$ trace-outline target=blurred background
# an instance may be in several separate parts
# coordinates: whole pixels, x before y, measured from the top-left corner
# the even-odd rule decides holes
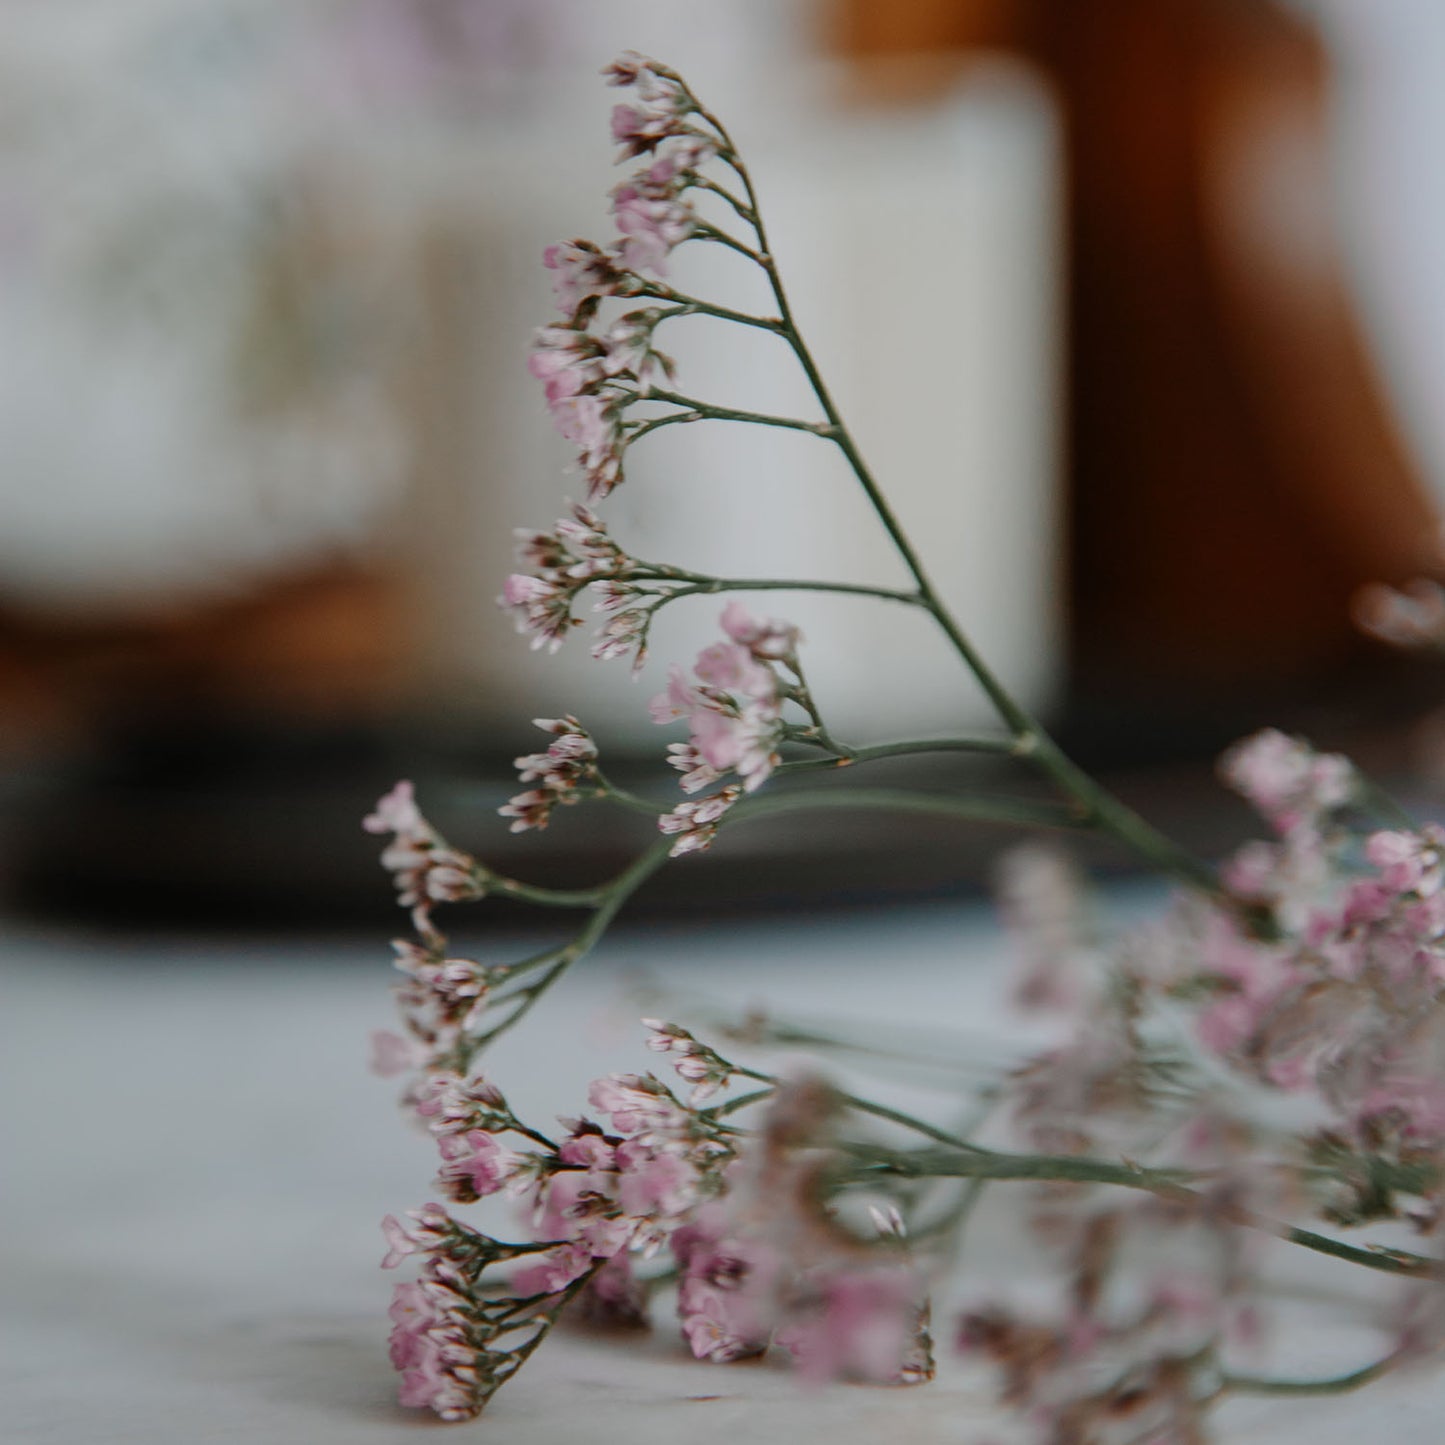
[[[645,705],[671,658],[686,658],[715,628],[711,609],[669,619],[643,681],[588,661],[583,644],[539,659],[494,607],[516,526],[548,526],[581,487],[524,366],[531,331],[553,314],[542,246],[575,234],[608,237],[609,93],[596,71],[624,47],[652,52],[691,77],[747,151],[801,315],[878,470],[980,647],[1076,754],[1188,843],[1214,852],[1245,826],[1210,778],[1211,757],[1233,737],[1272,722],[1350,751],[1412,793],[1428,789],[1445,676],[1432,659],[1392,654],[1351,621],[1361,585],[1445,575],[1440,509],[1445,493],[1445,182],[1435,144],[1445,124],[1445,10],[1432,0],[249,0],[11,0],[0,20],[0,877],[12,911],[227,926],[370,921],[391,899],[356,820],[396,776],[412,776],[444,832],[531,876],[597,877],[637,841],[613,816],[562,815],[545,838],[511,838],[490,811],[514,789],[509,759],[537,745],[528,718],[574,710],[595,728],[618,774],[672,793]],[[616,535],[643,554],[728,570],[894,579],[865,510],[807,439],[692,426],[662,432],[607,510]],[[827,837],[779,826],[720,845],[714,866],[664,871],[654,905],[825,900],[944,889],[985,878],[997,839],[892,830],[872,818]],[[858,741],[982,721],[982,708],[914,619],[778,603],[805,626],[823,704]],[[678,349],[690,391],[719,397],[744,373],[784,399],[797,381],[717,337]],[[686,284],[711,285],[710,258],[685,259]]]

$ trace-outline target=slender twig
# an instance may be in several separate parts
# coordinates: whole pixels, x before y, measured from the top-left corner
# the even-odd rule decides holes
[[[729,233],[710,223],[700,221],[695,223],[693,230],[687,239],[691,241],[711,242],[723,245],[759,265],[767,266],[767,258]],[[758,222],[752,222],[755,228]]]
[[[547,992],[572,966],[590,953],[627,900],[669,857],[670,839],[662,838],[652,844],[609,883],[594,892],[600,899],[592,916],[573,941],[558,951],[556,961],[540,978],[516,995],[520,1000],[513,1012],[484,1032],[468,1040],[462,1050],[468,1063],[480,1051],[517,1025]]]
[[[728,308],[678,291],[659,282],[650,282],[640,294],[674,304],[676,309],[662,313],[658,320],[663,321],[694,314],[705,315],[717,319],[762,329],[781,336],[784,329],[781,320],[774,317],[762,317]]]
[[[1233,903],[1209,866],[1183,849],[1100,786],[1067,757],[1039,723],[1003,686],[953,617],[930,578],[919,555],[891,507],[848,430],[798,326],[768,240],[755,189],[745,164],[734,158],[730,162],[741,179],[755,223],[760,249],[757,259],[768,276],[786,336],[830,426],[829,435],[843,453],[881,523],[913,577],[924,603],[1013,735],[1021,754],[1028,757],[1074,802],[1079,812],[1163,871],[1232,907]],[[720,121],[708,114],[707,121],[717,127],[733,157],[737,152]],[[1246,920],[1260,927],[1259,919]]]
[[[986,1153],[975,1145],[912,1115],[852,1094],[841,1092],[835,1095],[840,1102],[850,1109],[889,1121],[952,1148],[969,1152]],[[734,1066],[734,1072],[743,1077],[766,1083],[775,1088],[782,1083],[776,1076],[744,1067]]]
[[[685,409],[694,415],[688,419],[732,421],[802,431],[831,440],[834,422],[816,422],[712,404],[665,389],[653,388],[643,400],[671,404]]]
[[[1445,1267],[1437,1260],[1404,1251],[1354,1245],[1239,1208],[1230,1208],[1204,1199],[1188,1186],[1203,1177],[1189,1170],[1147,1168],[1135,1164],[1077,1156],[1022,1155],[991,1151],[957,1152],[927,1149],[899,1155],[870,1145],[848,1145],[844,1151],[861,1160],[857,1178],[889,1173],[912,1178],[966,1177],[996,1180],[1109,1184],[1148,1192],[1202,1209],[1222,1213],[1227,1221],[1262,1231],[1309,1250],[1392,1275],[1445,1280]]]
[[[654,818],[662,811],[660,805],[619,786],[597,769],[594,774],[595,780],[604,799],[615,802],[632,810]]]
[[[487,882],[488,895],[500,895],[543,906],[566,908],[588,908],[597,906],[605,892],[605,887],[575,890],[564,890],[529,884],[516,879],[495,875]]]
[[[723,1103],[701,1111],[712,1118],[721,1118],[773,1097],[776,1093],[776,1087],[769,1086],[737,1096]]]
[[[702,190],[716,195],[726,202],[742,220],[756,229],[756,213],[748,204],[725,187],[718,183],[699,175],[692,183],[692,188]]]
[[[700,595],[710,595],[733,591],[809,591],[864,596],[916,606],[923,605],[916,593],[856,583],[789,579],[764,579],[708,577],[691,573],[692,581],[671,591],[672,598]]]
[[[1403,1358],[1401,1352],[1395,1351],[1370,1365],[1338,1377],[1310,1380],[1275,1379],[1226,1373],[1221,1376],[1218,1394],[1249,1394],[1283,1396],[1331,1395],[1351,1392],[1371,1383],[1397,1367]]]
[[[746,820],[794,811],[863,810],[888,811],[947,817],[959,820],[1032,828],[1071,830],[1081,826],[1079,820],[1061,808],[1022,800],[934,794],[882,787],[876,788],[832,788],[804,791],[782,791],[755,796],[738,803],[727,817],[727,826],[736,826]]]

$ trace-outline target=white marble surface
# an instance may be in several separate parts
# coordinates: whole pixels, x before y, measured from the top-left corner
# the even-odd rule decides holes
[[[431,1151],[391,1110],[392,1085],[365,1073],[365,1034],[389,1021],[387,949],[350,943],[154,944],[12,930],[4,945],[0,1186],[0,1439],[7,1445],[208,1445],[213,1442],[379,1445],[416,1439],[427,1417],[396,1407],[385,1345],[391,1277],[380,1274],[378,1217],[428,1198]],[[998,942],[980,911],[942,907],[899,914],[619,932],[529,1031],[494,1054],[493,1071],[523,1107],[547,1114],[575,1109],[587,1079],[609,1068],[647,1068],[653,1061],[618,994],[629,966],[668,972],[680,988],[708,986],[738,1002],[762,998],[899,1021],[951,1014],[968,1026],[990,1026]],[[1001,1442],[1011,1438],[991,1408],[987,1375],[946,1358],[938,1385],[903,1392],[841,1386],[804,1394],[788,1372],[767,1365],[716,1367],[692,1362],[667,1329],[646,1340],[602,1341],[558,1333],[474,1426],[454,1427],[501,1443],[799,1441]],[[1344,1402],[1253,1402],[1221,1420],[1221,1441],[1356,1443],[1364,1430],[1399,1445],[1437,1445],[1445,1391],[1422,1379],[1391,1384]],[[1307,1353],[1321,1367],[1348,1367],[1358,1340],[1319,1335]],[[986,1248],[976,1251],[984,1267],[1009,1268]]]

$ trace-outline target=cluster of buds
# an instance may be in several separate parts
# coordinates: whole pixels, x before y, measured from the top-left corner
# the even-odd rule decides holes
[[[1331,1119],[1329,1133],[1367,1151],[1405,1161],[1423,1149],[1445,1149],[1445,1032],[1438,1020],[1445,976],[1445,831],[1428,824],[1423,830],[1376,832],[1364,841],[1365,873],[1345,873],[1334,859],[1322,859],[1317,871],[1328,880],[1298,910],[1284,936],[1267,941],[1251,937],[1234,918],[1215,909],[1191,909],[1195,925],[1178,937],[1176,952],[1190,972],[1184,985],[1207,984],[1197,1016],[1198,1037],[1208,1050],[1238,1071],[1284,1091],[1313,1094]]]
[[[889,1384],[919,1383],[933,1376],[926,1289],[902,1242],[901,1223],[878,1211],[886,1226],[883,1240],[861,1240],[840,1225],[815,1172],[835,1114],[836,1096],[820,1080],[806,1079],[781,1086],[771,1103],[760,1141],[730,1167],[727,1194],[699,1209],[686,1227],[673,1233],[672,1248],[680,1273],[678,1312],[684,1334],[695,1357],[721,1363],[757,1355],[775,1345],[787,1351],[809,1379],[850,1378]]]
[[[373,1070],[384,1077],[412,1069],[432,1067],[454,1050],[465,1034],[475,1029],[484,1012],[491,989],[511,971],[504,965],[486,966],[468,958],[448,957],[438,937],[420,944],[405,940],[394,940],[395,966],[405,976],[395,990],[399,1011],[407,1032],[406,1037],[384,1030],[373,1034]]]
[[[500,1143],[499,1135],[515,1131],[540,1144],[543,1137],[523,1128],[500,1093],[484,1079],[438,1074],[424,1080],[417,1109],[437,1138],[443,1164],[437,1183],[455,1202],[468,1203],[506,1188],[526,1199],[539,1243],[510,1247],[468,1230],[464,1237],[473,1263],[526,1255],[532,1258],[512,1275],[506,1309],[498,1317],[512,1320],[557,1309],[587,1280],[597,1275],[603,1303],[615,1313],[623,1302],[635,1315],[638,1300],[626,1257],[656,1253],[704,1201],[723,1191],[723,1172],[735,1152],[727,1137],[706,1118],[683,1105],[652,1076],[614,1075],[594,1082],[588,1093],[592,1110],[611,1117],[613,1133],[585,1118],[571,1122],[569,1136],[553,1148],[516,1151]],[[456,1252],[457,1227],[435,1204],[417,1213],[410,1229],[390,1217],[383,1224],[392,1248],[384,1262],[389,1268],[410,1252],[426,1251],[429,1261]],[[403,1372],[416,1369],[415,1349],[441,1327],[433,1317],[413,1325],[410,1312],[394,1357]],[[473,1361],[492,1359],[485,1350],[477,1357],[478,1309],[496,1311],[495,1300],[480,1306],[464,1291],[451,1315],[469,1322]],[[449,1392],[429,1399],[411,1377],[404,1386],[405,1403],[428,1404],[439,1412],[463,1409]],[[472,1380],[488,1386],[458,1418],[474,1412],[499,1379],[490,1365]],[[411,1310],[414,1291],[398,1307]]]
[[[575,804],[588,788],[595,788],[597,749],[591,736],[575,717],[568,715],[558,719],[534,719],[535,726],[553,735],[554,739],[545,752],[524,755],[514,760],[520,781],[537,785],[516,795],[498,810],[500,814],[511,819],[511,832],[546,828],[555,806]]]
[[[589,480],[589,495],[594,501],[606,496],[621,478],[621,461],[626,439],[622,415],[628,403],[649,396],[655,372],[661,371],[670,381],[674,375],[673,361],[653,347],[653,333],[662,313],[649,309],[628,312],[604,330],[591,331],[558,324],[538,330],[528,368],[543,383],[549,411],[559,433],[577,447],[583,470]]]
[[[577,448],[592,500],[604,497],[620,482],[627,436],[622,415],[631,402],[648,397],[657,371],[672,379],[673,363],[653,346],[653,333],[663,313],[647,308],[632,310],[608,324],[593,324],[603,298],[667,295],[644,278],[664,276],[671,251],[695,233],[700,223],[688,194],[699,182],[699,168],[721,152],[719,138],[698,126],[699,107],[675,73],[633,56],[608,69],[612,83],[636,88],[636,102],[615,107],[612,132],[622,145],[622,159],[648,156],[648,164],[613,190],[611,207],[621,237],[610,250],[580,239],[548,247],[544,262],[554,273],[554,292],[567,321],[539,330],[529,368],[543,384],[555,426]]]
[[[736,772],[746,792],[760,787],[777,765],[783,726],[781,712],[788,692],[775,667],[779,661],[795,663],[798,634],[790,625],[778,621],[759,622],[737,601],[725,607],[720,622],[729,640],[711,645],[698,654],[693,670],[697,683],[689,682],[679,665],[671,669],[667,688],[651,701],[651,715],[661,726],[681,718],[689,722],[690,739],[669,749],[671,764],[685,775],[680,786],[689,794],[721,779],[727,771]]]
[[[535,1254],[542,1246],[499,1242],[452,1219],[441,1205],[433,1203],[409,1213],[410,1225],[388,1215],[382,1225],[389,1247],[382,1268],[393,1268],[412,1253],[422,1256],[420,1279],[396,1286],[392,1307],[391,1359],[402,1376],[400,1404],[430,1409],[444,1420],[454,1422],[475,1418],[495,1392],[513,1375],[555,1320],[563,1301],[554,1304],[506,1295],[481,1285],[482,1273],[491,1265]]]
[[[1258,1252],[1226,1221],[1230,1208],[1260,1197],[1272,1184],[1225,1167],[1193,1205],[1153,1200],[1103,1208],[1097,1196],[1054,1194],[1055,1210],[1037,1213],[1032,1222],[1041,1250],[1061,1255],[1060,1299],[1046,1314],[1037,1295],[1025,1311],[1000,1302],[974,1307],[960,1321],[957,1338],[959,1349],[983,1354],[1001,1369],[1003,1400],[1031,1416],[1049,1445],[1112,1441],[1175,1441],[1203,1445],[1205,1412],[1219,1387],[1229,1352],[1258,1353],[1263,1332],[1257,1306]]]
[[[536,1233],[558,1245],[512,1282],[518,1293],[555,1293],[598,1263],[628,1253],[653,1256],[704,1200],[722,1190],[722,1171],[733,1156],[733,1146],[705,1117],[685,1107],[653,1076],[613,1075],[594,1082],[589,1091],[590,1108],[611,1118],[611,1133],[585,1118],[573,1122],[570,1136],[560,1144],[555,1161],[536,1172],[532,1195]]]
[[[734,1075],[734,1066],[719,1055],[710,1047],[700,1042],[684,1027],[658,1019],[646,1018],[641,1021],[652,1033],[647,1042],[651,1051],[673,1055],[673,1065],[679,1076],[694,1086],[688,1100],[694,1107],[726,1087]]]
[[[1236,896],[1268,911],[1286,929],[1297,932],[1314,909],[1327,899],[1338,882],[1340,853],[1349,851],[1353,839],[1338,821],[1341,810],[1356,802],[1360,783],[1351,763],[1341,755],[1317,753],[1302,740],[1268,728],[1240,742],[1223,755],[1219,769],[1222,779],[1247,799],[1268,821],[1276,836],[1273,841],[1254,840],[1225,862],[1221,876]]]
[[[466,1078],[454,1072],[435,1072],[425,1076],[415,1093],[415,1111],[436,1138],[443,1164],[434,1185],[456,1203],[472,1203],[505,1187],[515,1178],[523,1163],[522,1157],[500,1143],[498,1135],[517,1129],[517,1121],[499,1090],[481,1075]]]
[[[684,801],[659,818],[658,825],[662,834],[676,838],[670,850],[670,856],[677,857],[708,849],[714,840],[723,818],[743,795],[743,788],[736,784],[730,784],[703,799]]]
[[[393,1327],[390,1338],[390,1355],[394,1367],[402,1374],[400,1404],[430,1409],[446,1421],[463,1421],[477,1416],[489,1392],[477,1362],[485,1346],[482,1323],[474,1297],[474,1256],[467,1243],[474,1233],[450,1218],[439,1204],[429,1204],[409,1213],[410,1226],[389,1215],[381,1225],[390,1247],[382,1268],[394,1268],[406,1256],[420,1252],[424,1262],[420,1279],[396,1285],[390,1311]]]
[[[1322,819],[1351,802],[1357,788],[1354,767],[1342,755],[1316,753],[1305,741],[1268,728],[1237,744],[1222,756],[1219,769],[1222,779],[1246,798],[1282,836],[1318,827]]]
[[[781,663],[797,674],[798,629],[778,619],[757,619],[736,601],[725,607],[720,621],[728,640],[706,647],[694,661],[694,683],[674,664],[666,689],[651,702],[652,719],[659,725],[686,718],[690,729],[688,742],[669,745],[669,761],[682,774],[682,791],[693,794],[734,772],[739,780],[700,800],[683,802],[659,819],[660,831],[678,838],[671,851],[675,856],[709,847],[721,819],[743,794],[761,786],[778,766],[784,733],[783,704],[794,692],[776,670]]]
[[[580,594],[589,588],[596,594],[595,611],[612,614],[592,646],[592,656],[603,661],[633,653],[635,674],[642,667],[652,607],[637,605],[644,599],[637,582],[661,580],[666,572],[645,566],[626,554],[610,537],[603,522],[590,508],[574,503],[572,517],[560,520],[552,533],[519,529],[517,558],[530,571],[509,576],[498,604],[512,612],[518,631],[531,636],[531,647],[556,651],[573,628],[582,624],[572,611]]]
[[[392,842],[382,851],[381,864],[392,873],[401,906],[411,909],[415,928],[425,937],[437,937],[430,914],[435,903],[473,901],[486,895],[489,874],[470,855],[451,847],[422,815],[415,801],[413,784],[403,780],[379,801],[373,813],[364,818],[363,827],[373,834],[393,833]]]
[[[612,84],[634,89],[633,102],[617,104],[612,113],[612,136],[621,146],[619,161],[651,156],[651,163],[612,191],[613,211],[623,238],[619,247],[620,260],[628,270],[663,275],[670,250],[690,236],[698,223],[685,194],[696,181],[698,169],[721,151],[718,137],[695,124],[700,109],[678,74],[640,56],[628,55],[603,72]]]

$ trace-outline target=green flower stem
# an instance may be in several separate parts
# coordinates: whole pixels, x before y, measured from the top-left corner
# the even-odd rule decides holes
[[[662,402],[685,408],[688,415],[673,418],[680,421],[711,420],[732,421],[802,431],[827,439],[833,439],[835,422],[808,422],[801,419],[720,406],[660,388],[654,388],[641,400]],[[646,428],[659,417],[641,423]],[[629,436],[629,441],[640,435],[640,431]]]
[[[667,599],[698,595],[711,595],[734,591],[811,591],[864,596],[916,606],[924,606],[922,599],[915,593],[856,583],[801,580],[728,578],[708,577],[698,574],[678,574],[675,570],[671,575],[687,582],[686,586],[676,588]],[[657,580],[671,580],[665,576]]]
[[[910,1049],[890,1048],[787,1023],[770,1022],[746,1042],[764,1046],[807,1047],[850,1054],[890,1063],[901,1062],[920,1068],[944,1072],[955,1076],[969,1074],[970,1066],[955,1057],[942,1057]]]
[[[555,983],[575,964],[592,951],[624,904],[641,885],[668,860],[671,840],[664,837],[653,843],[610,882],[593,891],[598,901],[595,912],[572,942],[556,952],[556,960],[538,980],[509,996],[518,1000],[518,1005],[511,1014],[481,1034],[469,1039],[459,1051],[463,1058],[463,1070],[479,1052],[518,1024]]]
[[[717,1119],[728,1116],[745,1108],[773,1097],[777,1088],[769,1086],[740,1095],[723,1103],[701,1111],[705,1115]],[[756,1077],[741,1070],[734,1070],[748,1077]]]
[[[512,1127],[513,1131],[521,1134],[556,1155],[558,1147],[556,1142],[543,1133],[529,1126],[524,1124],[513,1116]]]
[[[1399,1352],[1393,1352],[1374,1363],[1342,1376],[1313,1380],[1273,1379],[1225,1373],[1221,1376],[1217,1397],[1231,1393],[1282,1396],[1334,1395],[1348,1393],[1368,1385],[1396,1368],[1402,1358]]]
[[[606,885],[590,889],[564,890],[528,884],[514,878],[492,875],[487,882],[486,896],[503,896],[543,906],[563,908],[595,908],[605,895]]]
[[[651,433],[671,425],[697,422],[705,419],[701,412],[693,411],[682,411],[648,419],[635,425],[626,435],[626,445],[631,445]]]
[[[663,810],[661,806],[615,784],[600,771],[596,769],[594,776],[599,789],[600,797],[617,803],[635,812],[639,812],[655,819]]]
[[[896,756],[913,756],[937,752],[961,752],[1007,756],[1018,756],[1019,746],[1015,739],[992,737],[943,737],[945,738],[908,740],[851,748],[848,755],[852,762],[866,762]]]
[[[972,1143],[913,1116],[852,1094],[839,1092],[836,1096],[846,1107],[896,1124],[957,1150],[981,1154],[988,1153]],[[782,1083],[776,1076],[744,1067],[733,1065],[733,1072],[742,1077],[769,1084],[774,1089]]]
[[[594,909],[593,915],[573,942],[561,949],[540,954],[516,966],[515,972],[551,964],[542,978],[501,997],[498,1002],[520,1001],[516,1012],[476,1040],[468,1056],[513,1026],[570,966],[590,951],[632,893],[668,860],[671,839],[664,837],[653,843],[614,879],[590,889],[564,890],[545,888],[492,874],[487,892],[547,906]],[[1012,826],[1065,829],[1078,828],[1078,820],[1056,808],[1023,800],[958,797],[887,788],[831,789],[801,792],[785,791],[745,799],[736,805],[727,820],[730,826],[747,819],[791,812],[826,810],[882,810],[908,812]],[[666,810],[599,777],[599,794],[654,818]],[[848,764],[847,758],[824,760],[831,769]]]
[[[716,195],[726,202],[743,221],[756,229],[756,214],[750,206],[726,187],[699,175],[692,183],[692,188],[706,191]]]
[[[988,1151],[921,1150],[904,1154],[862,1144],[847,1146],[846,1151],[860,1161],[855,1178],[864,1179],[884,1174],[912,1178],[962,1177],[995,1180],[1108,1184],[1149,1192],[1165,1198],[1206,1208],[1215,1208],[1187,1186],[1203,1177],[1187,1170],[1147,1168],[1129,1163],[1074,1156],[1022,1155]],[[1445,1269],[1439,1261],[1409,1252],[1353,1245],[1238,1208],[1224,1212],[1230,1222],[1253,1228],[1313,1251],[1384,1273],[1417,1278],[1445,1279]]]
[[[717,319],[754,327],[778,335],[783,335],[782,322],[778,318],[758,316],[724,307],[678,291],[659,282],[650,282],[640,295],[667,302],[676,308],[663,313],[658,320],[666,320],[689,315],[706,315]]]
[[[1071,799],[1081,820],[1091,821],[1133,850],[1153,866],[1228,905],[1234,902],[1222,889],[1212,868],[1174,843],[1094,781],[1064,754],[1038,721],[1012,697],[972,645],[942,601],[919,556],[881,490],[849,432],[799,328],[768,241],[755,189],[744,162],[735,158],[730,162],[742,181],[761,252],[755,257],[766,272],[781,317],[784,333],[827,418],[828,428],[821,433],[832,438],[844,455],[883,526],[915,580],[920,597],[1012,733],[1020,755],[1028,757]],[[704,117],[719,130],[733,158],[737,152],[721,123],[708,113]]]
[[[876,1103],[858,1096],[844,1093],[840,1095],[843,1103],[852,1109],[902,1126],[945,1145],[971,1153],[982,1154],[988,1152],[964,1139],[900,1111]]]
[[[959,797],[887,788],[831,788],[814,791],[785,791],[751,797],[736,804],[727,819],[727,826],[735,826],[745,820],[794,811],[879,810],[947,817],[961,820],[1022,827],[1068,830],[1082,826],[1077,817],[1061,809],[1024,800]]]
[[[510,1379],[526,1361],[549,1333],[563,1311],[590,1282],[605,1261],[599,1260],[581,1277],[567,1285],[554,1305],[531,1316],[517,1321],[516,1329],[535,1324],[537,1329],[526,1341],[507,1352],[509,1357],[504,1371],[498,1371],[493,1389],[487,1393],[486,1399]],[[533,1303],[530,1301],[518,1301],[519,1305]],[[516,1311],[508,1311],[503,1319]]]
[[[718,227],[706,222],[697,222],[686,240],[699,241],[721,244],[759,265],[765,267],[769,264],[767,258],[735,237]],[[756,229],[760,229],[760,224],[756,221],[750,222]]]

